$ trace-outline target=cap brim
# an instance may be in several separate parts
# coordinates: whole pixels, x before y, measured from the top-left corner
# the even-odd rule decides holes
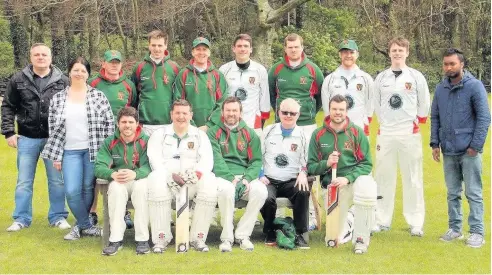
[[[198,43],[200,44],[196,44],[193,48],[195,48],[199,46],[200,45],[204,45],[208,47],[209,49],[210,47],[210,45],[206,43]]]
[[[123,61],[119,58],[111,58],[113,59],[106,60],[106,62],[110,62],[111,61],[116,60],[120,62]]]

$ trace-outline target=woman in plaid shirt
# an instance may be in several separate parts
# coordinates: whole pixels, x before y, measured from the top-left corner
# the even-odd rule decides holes
[[[62,172],[64,180],[65,191],[68,205],[78,224],[73,227],[71,232],[64,237],[65,240],[78,240],[81,235],[92,236],[100,236],[103,230],[91,224],[89,217],[89,211],[93,201],[93,194],[94,164],[97,152],[106,137],[114,133],[114,120],[109,102],[102,92],[86,84],[90,71],[90,65],[83,57],[79,57],[70,63],[69,68],[70,85],[64,90],[54,95],[50,103],[49,114],[49,137],[42,153],[42,157],[53,161],[54,167]]]

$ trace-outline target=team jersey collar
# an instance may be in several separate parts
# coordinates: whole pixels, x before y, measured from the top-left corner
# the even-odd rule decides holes
[[[324,127],[328,129],[330,129],[335,132],[337,132],[337,131],[330,126],[330,120],[331,122],[330,116],[327,116],[324,121]],[[346,123],[342,130],[339,131],[339,132],[344,131],[348,128],[351,123],[351,122],[348,116],[346,118]]]
[[[122,80],[124,75],[123,71],[121,69],[119,73],[118,79],[114,80],[110,80],[107,75],[107,73],[104,68],[101,68],[100,72],[99,73],[100,77],[105,80],[109,82],[118,82]]]
[[[301,61],[299,65],[295,67],[298,68],[303,67],[305,65],[306,57],[304,52],[302,52],[301,57]],[[284,54],[285,65],[286,64],[290,69],[291,67],[290,60],[287,55],[288,54]]]

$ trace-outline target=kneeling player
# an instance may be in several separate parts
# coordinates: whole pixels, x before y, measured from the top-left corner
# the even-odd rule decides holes
[[[147,156],[147,148],[148,136],[143,133],[138,125],[138,112],[132,107],[124,107],[118,112],[117,123],[118,127],[113,135],[105,139],[104,143],[98,151],[95,167],[95,175],[97,178],[109,180],[108,198],[110,223],[111,231],[109,239],[109,245],[103,249],[103,255],[115,255],[122,247],[122,243],[126,224],[124,220],[125,210],[130,195],[135,211],[135,218],[134,222],[136,246],[136,254],[147,254],[150,250],[148,243],[149,236],[148,225],[147,188],[147,177],[150,172],[149,162]]]
[[[154,244],[153,252],[162,254],[173,237],[171,231],[171,204],[177,188],[176,181],[187,182],[189,190],[189,198],[195,200],[195,208],[190,231],[190,243],[197,251],[208,252],[209,248],[205,243],[215,207],[219,201],[219,207],[225,204],[225,200],[233,200],[235,189],[231,186],[220,186],[212,172],[213,164],[213,154],[210,142],[206,134],[189,124],[192,117],[191,106],[186,100],[176,100],[171,107],[171,118],[173,123],[155,131],[149,141],[149,148],[148,153],[150,164],[153,170],[149,176],[149,188],[148,203],[152,236],[152,240]]]
[[[374,220],[373,214],[376,203],[377,194],[375,181],[370,175],[372,168],[369,145],[368,141],[362,129],[351,122],[347,117],[347,102],[344,96],[336,95],[330,99],[329,105],[330,115],[325,120],[324,125],[313,133],[309,146],[308,161],[308,173],[314,175],[320,175],[323,189],[330,185],[338,187],[339,196],[340,217],[338,225],[340,233],[346,222],[348,210],[353,201],[355,211],[353,241],[355,253],[360,254],[367,252],[370,238],[370,230]],[[331,167],[337,163],[338,173],[336,178],[332,180]]]

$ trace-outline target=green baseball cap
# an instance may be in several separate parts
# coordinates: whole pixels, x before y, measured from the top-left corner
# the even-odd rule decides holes
[[[343,40],[339,45],[339,50],[346,49],[358,51],[358,47],[355,41],[353,40]]]
[[[193,39],[192,48],[194,48],[201,44],[205,45],[210,48],[210,41],[206,38],[203,37],[199,37],[194,40]]]
[[[109,50],[104,53],[104,61],[109,62],[113,60],[117,60],[121,62],[123,60],[122,56],[120,52],[115,50]]]

